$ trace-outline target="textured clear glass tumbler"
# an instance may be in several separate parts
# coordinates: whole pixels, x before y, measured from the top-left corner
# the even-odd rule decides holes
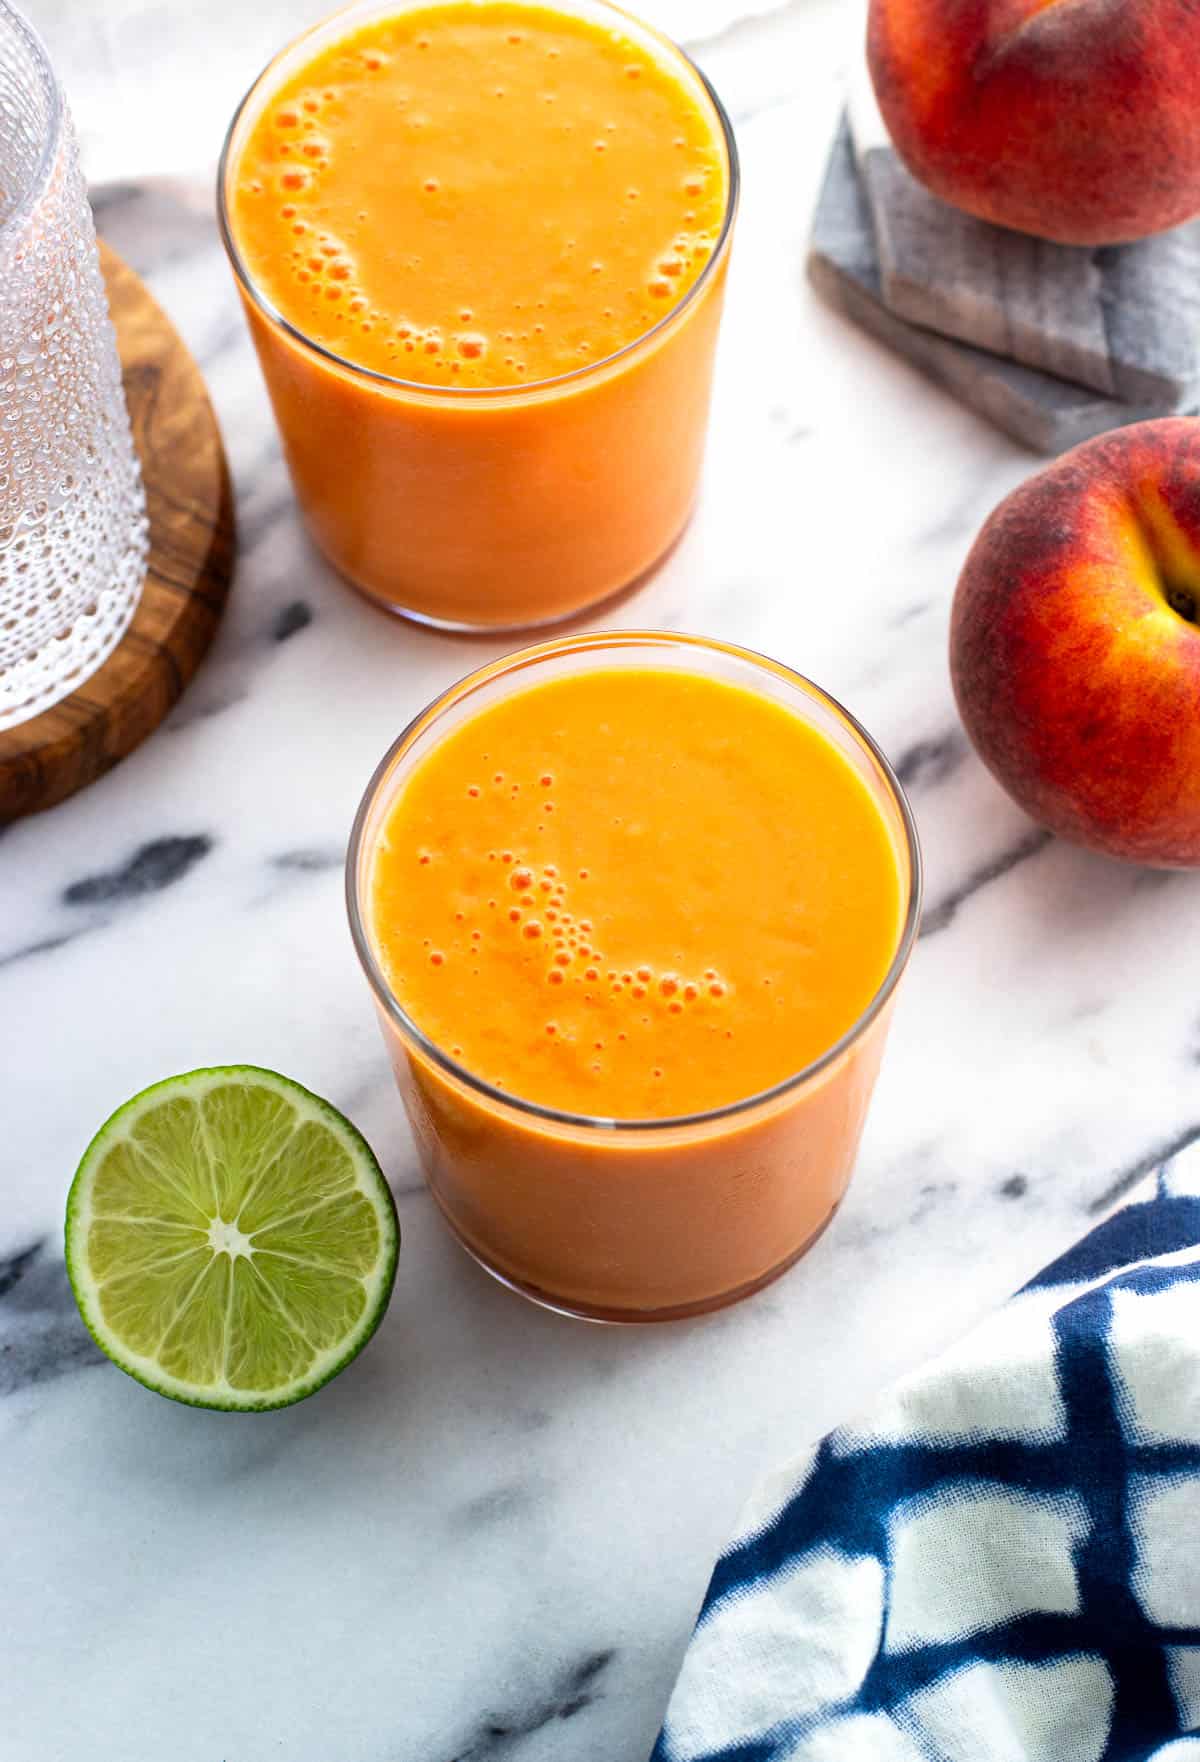
[[[69,695],[104,662],[129,626],[141,592],[148,549],[144,493],[123,393],[116,339],[108,310],[91,214],[68,110],[42,45],[20,16],[0,0],[0,731],[18,725]]]

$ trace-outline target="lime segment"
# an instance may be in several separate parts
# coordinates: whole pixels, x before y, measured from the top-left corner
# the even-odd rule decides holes
[[[84,1320],[103,1351],[127,1374],[174,1399],[210,1408],[256,1410],[283,1406],[314,1392],[348,1363],[374,1333],[390,1299],[400,1238],[393,1199],[372,1151],[345,1117],[295,1082],[254,1066],[194,1071],[165,1081],[133,1098],[103,1125],[80,1163],[67,1203],[66,1266]]]

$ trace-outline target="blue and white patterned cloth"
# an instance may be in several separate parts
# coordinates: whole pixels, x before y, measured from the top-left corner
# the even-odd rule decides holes
[[[1200,1145],[1162,1172],[1153,1195],[1107,1220],[947,1355],[897,1386],[865,1422],[843,1427],[759,1489],[734,1540],[719,1561],[651,1762],[1200,1762]]]

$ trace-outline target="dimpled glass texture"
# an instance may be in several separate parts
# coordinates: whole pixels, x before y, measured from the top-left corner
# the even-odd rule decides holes
[[[94,227],[69,116],[41,45],[17,14],[0,0],[0,731],[16,726],[69,695],[103,663],[128,627],[142,590],[148,547],[144,494],[124,399],[116,343],[99,266]]]

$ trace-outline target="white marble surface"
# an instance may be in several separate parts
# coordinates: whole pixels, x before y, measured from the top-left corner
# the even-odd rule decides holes
[[[746,183],[702,506],[670,564],[611,621],[712,632],[777,654],[827,684],[876,732],[908,780],[928,859],[928,911],[848,1204],[808,1260],[769,1292],[710,1321],[642,1332],[600,1330],[540,1313],[493,1284],[450,1242],[424,1196],[343,919],[340,865],[351,814],[377,756],[415,708],[497,646],[440,639],[385,620],[338,584],[300,534],[260,385],[211,226],[209,182],[103,195],[101,225],[149,278],[203,362],[226,431],[242,521],[242,567],[214,653],[163,732],[83,797],[0,837],[0,1172],[0,1566],[8,1621],[0,1656],[0,1762],[640,1762],[649,1750],[713,1559],[758,1471],[846,1416],[1032,1273],[1171,1146],[1200,1133],[1197,880],[1125,871],[1044,839],[999,792],[961,740],[946,675],[946,619],[957,570],[976,527],[1032,462],[817,303],[802,277],[806,229],[851,50],[830,0],[792,0],[738,24],[726,2],[698,52],[736,117]],[[91,1131],[118,1101],[167,1071],[239,1059],[291,1072],[350,1112],[376,1146],[398,1194],[404,1237],[396,1296],[382,1330],[358,1364],[314,1400],[275,1416],[224,1418],[160,1401],[96,1359],[63,1279],[60,1232],[65,1187]],[[220,126],[196,94],[253,71],[252,9],[195,4],[82,8],[37,0],[33,10],[66,73],[95,169],[129,178],[160,167],[156,117],[177,109],[193,132],[162,150],[175,169],[212,162]]]

